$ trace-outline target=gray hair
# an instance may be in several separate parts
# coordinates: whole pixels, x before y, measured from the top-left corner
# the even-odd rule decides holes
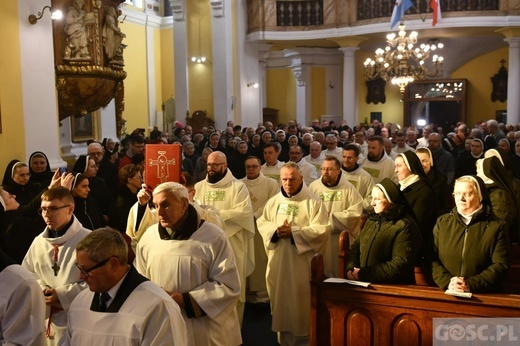
[[[128,245],[122,235],[116,230],[110,227],[102,227],[91,232],[77,244],[76,249],[77,252],[82,251],[87,253],[90,260],[98,263],[112,257],[116,257],[121,265],[126,265],[128,260]]]
[[[156,195],[162,193],[166,193],[171,195],[175,200],[180,202],[184,197],[184,199],[188,199],[188,192],[184,185],[174,182],[167,182],[160,184],[154,189],[153,194],[154,195]]]

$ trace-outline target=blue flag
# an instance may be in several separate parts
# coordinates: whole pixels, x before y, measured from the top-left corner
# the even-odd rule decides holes
[[[391,29],[393,29],[397,23],[401,20],[404,14],[409,8],[413,6],[412,1],[410,0],[396,0],[391,19]]]

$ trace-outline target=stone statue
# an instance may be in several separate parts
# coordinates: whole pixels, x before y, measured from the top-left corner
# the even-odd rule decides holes
[[[105,51],[110,61],[115,57],[119,58],[122,54],[122,41],[126,36],[117,25],[118,20],[118,16],[115,7],[106,7],[105,18],[105,22],[103,26],[103,43]]]
[[[83,10],[84,0],[74,0],[65,17],[65,31],[67,35],[67,45],[65,49],[65,59],[90,59],[90,56],[87,44],[88,44],[85,23],[86,12]]]

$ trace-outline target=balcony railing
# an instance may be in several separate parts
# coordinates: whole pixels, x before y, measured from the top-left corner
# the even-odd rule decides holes
[[[499,10],[499,0],[440,0],[442,12],[478,11],[494,11]],[[358,20],[371,19],[385,17],[391,17],[393,9],[395,5],[395,0],[360,0],[358,3]],[[413,5],[405,14],[422,14],[430,12],[429,5],[429,0],[412,0]]]
[[[312,0],[290,1],[284,0],[286,1],[276,1],[277,26],[316,26],[323,25],[323,0]]]

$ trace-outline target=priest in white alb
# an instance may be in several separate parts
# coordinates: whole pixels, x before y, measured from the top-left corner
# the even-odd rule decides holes
[[[224,230],[230,242],[236,259],[236,263],[239,271],[241,286],[241,293],[237,309],[240,320],[242,321],[243,314],[246,295],[246,277],[254,271],[254,239],[255,229],[252,206],[248,190],[244,183],[236,179],[227,167],[227,160],[225,154],[221,152],[213,152],[208,156],[207,163],[207,176],[205,180],[198,182],[195,186],[195,198],[204,205],[211,206],[218,210],[220,216],[224,224]]]
[[[202,219],[193,206],[188,202],[188,190],[178,183],[169,182],[158,185],[153,191],[153,202],[157,212],[159,223],[149,227],[137,245],[135,263],[138,271],[165,290],[179,306],[186,324],[188,345],[221,345],[234,346],[242,344],[239,321],[236,307],[241,291],[240,279],[234,255],[225,233],[215,225]]]
[[[68,323],[67,332],[60,345],[66,346],[91,346],[163,345],[182,346],[187,345],[186,327],[178,305],[165,291],[145,277],[138,273],[136,269],[128,264],[128,245],[120,233],[114,229],[107,227],[93,231],[76,246],[76,265],[81,273],[81,279],[87,283],[89,290],[82,291],[71,304],[68,314]]]
[[[263,239],[268,256],[267,281],[267,287],[271,304],[272,320],[272,330],[278,333],[278,340],[281,345],[308,344],[310,335],[310,281],[311,271],[310,266],[313,255],[317,253],[324,255],[329,236],[330,228],[327,211],[322,202],[316,195],[312,194],[303,182],[303,177],[295,163],[289,162],[284,165],[281,170],[282,189],[279,193],[268,201],[264,209],[263,214],[257,222],[258,229]]]
[[[45,328],[42,322],[45,318],[45,304],[41,289],[34,276],[7,256],[0,248],[0,345],[16,345],[39,346],[44,344],[45,336]],[[2,204],[0,204],[0,217],[4,210]],[[0,196],[0,202],[4,201]]]
[[[335,157],[331,156],[327,156],[322,165],[322,174],[321,179],[316,180],[309,186],[309,190],[321,199],[329,214],[329,218],[331,225],[331,230],[328,247],[324,258],[325,264],[325,268],[327,276],[339,277],[339,236],[344,229],[348,231],[351,245],[360,232],[361,217],[363,212],[363,198],[351,183],[348,182],[340,167],[342,163]]]
[[[262,214],[264,208],[268,200],[280,191],[279,184],[273,179],[265,177],[261,172],[261,163],[260,159],[254,156],[250,156],[245,160],[246,177],[240,180],[245,184],[249,192],[253,208],[254,218],[256,221]],[[265,277],[267,264],[267,255],[263,244],[262,237],[256,229],[254,240],[255,250],[255,269],[247,278],[247,298],[248,302],[264,302],[268,300],[268,297]]]
[[[90,231],[82,226],[80,222],[74,217],[74,200],[70,191],[63,186],[50,189],[43,193],[40,211],[47,226],[43,232],[35,238],[22,263],[23,267],[35,275],[45,297],[45,302],[48,307],[46,316],[47,320],[41,322],[46,324],[46,345],[56,345],[65,332],[67,324],[67,312],[70,305],[76,296],[87,287],[84,281],[80,279],[80,270],[75,266],[76,254],[75,247]]]

